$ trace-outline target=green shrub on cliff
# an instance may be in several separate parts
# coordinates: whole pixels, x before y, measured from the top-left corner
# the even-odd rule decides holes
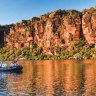
[[[37,46],[33,46],[33,48],[25,47],[21,49],[15,50],[17,49],[11,50],[10,51],[6,48],[0,48],[0,60],[13,60],[17,58],[25,58],[27,60],[36,60],[51,59],[68,59],[68,58],[76,56],[81,57],[85,59],[94,58],[96,58],[96,48],[88,46],[85,40],[86,39],[80,39],[79,41],[71,42],[70,44],[70,48],[65,47],[63,48],[57,48],[53,47],[51,51],[53,51],[53,55],[47,55],[43,53],[43,49],[41,48],[40,50]],[[55,55],[54,53],[55,51]]]

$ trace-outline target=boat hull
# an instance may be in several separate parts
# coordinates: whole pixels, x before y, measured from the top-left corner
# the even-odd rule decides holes
[[[0,71],[20,71],[24,68],[21,66],[16,66],[12,67],[0,68]]]

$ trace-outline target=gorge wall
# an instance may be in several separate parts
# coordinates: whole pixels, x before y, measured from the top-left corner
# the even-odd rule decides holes
[[[44,53],[49,54],[55,53],[59,50],[64,50],[69,47],[71,42],[80,40],[80,38],[85,38],[88,44],[95,44],[96,40],[96,9],[92,7],[93,8],[83,10],[82,12],[79,12],[75,10],[59,10],[45,14],[41,16],[40,17],[40,18],[35,17],[30,20],[22,20],[22,21],[17,23],[17,24],[12,25],[9,27],[5,28],[5,30],[1,28],[0,31],[0,35],[2,38],[2,39],[0,38],[0,45],[2,48],[5,44],[7,47],[7,48],[12,49],[13,47],[17,49],[27,46],[28,46],[31,48],[33,47],[31,46],[36,46],[40,49],[42,49]]]

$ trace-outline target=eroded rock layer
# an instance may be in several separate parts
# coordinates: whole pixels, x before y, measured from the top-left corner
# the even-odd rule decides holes
[[[2,41],[0,38],[0,46],[4,46],[4,44],[5,43],[6,46],[11,49],[14,48],[18,49],[23,47],[28,46],[31,48],[35,45],[36,46],[40,49],[42,49],[44,53],[49,54],[54,54],[59,50],[65,50],[65,46],[67,48],[69,47],[71,42],[73,41],[77,41],[81,38],[85,38],[89,45],[91,44],[95,44],[96,40],[96,9],[94,8],[89,8],[91,9],[86,9],[82,11],[84,12],[79,12],[75,10],[59,10],[45,14],[46,15],[41,15],[40,18],[35,17],[30,20],[21,20],[23,21],[16,23],[18,24],[13,25],[10,27],[10,31],[6,32],[7,35],[5,36],[1,34],[2,32],[2,30],[0,31],[0,36],[4,37],[4,40],[2,37]],[[3,43],[1,42],[5,42]]]

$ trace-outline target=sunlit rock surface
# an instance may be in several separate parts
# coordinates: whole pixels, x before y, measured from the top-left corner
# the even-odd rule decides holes
[[[13,47],[17,49],[27,46],[29,46],[31,49],[33,45],[35,45],[40,49],[42,49],[44,53],[49,54],[54,54],[59,51],[57,50],[66,50],[63,48],[67,47],[67,48],[69,47],[71,42],[73,41],[77,41],[81,38],[85,38],[88,44],[95,44],[96,40],[96,9],[92,7],[93,8],[83,10],[82,12],[79,12],[75,10],[59,10],[42,15],[39,18],[35,17],[31,18],[33,19],[27,20],[22,20],[22,21],[12,25],[6,29],[8,31],[3,30],[3,32],[1,27],[0,30],[0,36],[3,38],[0,38],[0,47],[2,47],[6,45],[9,49],[12,49]]]

